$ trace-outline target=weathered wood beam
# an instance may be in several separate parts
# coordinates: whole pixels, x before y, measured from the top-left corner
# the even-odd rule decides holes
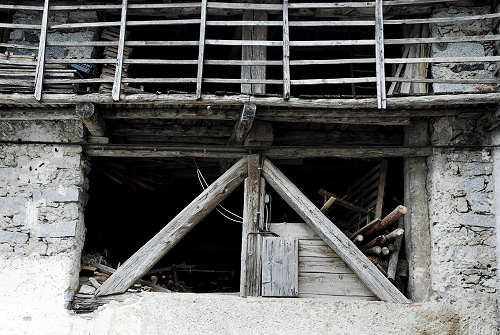
[[[256,106],[253,104],[245,104],[242,111],[241,115],[239,119],[236,123],[232,134],[228,142],[229,145],[241,145],[243,144],[251,129],[255,118],[256,112]]]
[[[116,127],[110,132],[114,135],[123,136],[179,136],[183,137],[188,136],[199,136],[214,137],[218,138],[223,137],[227,138],[233,134],[233,129],[229,126],[215,126],[211,127],[193,126],[192,127],[180,125],[172,125],[167,127],[155,127],[133,126]]]
[[[238,186],[246,178],[248,171],[247,157],[240,160],[207,188],[174,218],[158,233],[134,254],[107,280],[103,284],[96,292],[97,296],[107,295],[125,292],[130,286],[148,271],[192,229]]]
[[[351,240],[344,235],[342,231],[338,228],[279,170],[267,159],[264,159],[263,174],[266,180],[275,190],[296,212],[349,266],[369,289],[382,300],[390,302],[405,303],[409,303],[409,301],[377,268],[355,245]]]
[[[117,52],[117,56],[115,68],[115,74],[112,91],[112,97],[114,101],[119,101],[120,97],[123,67],[123,61],[125,44],[125,40],[127,20],[127,12],[128,0],[122,0],[121,15],[120,28],[120,32]]]
[[[44,73],[45,61],[46,46],[47,34],[48,20],[49,4],[49,0],[45,0],[44,3],[39,41],[39,45],[37,59],[37,63],[35,75],[35,85],[34,98],[38,101],[40,101],[42,97],[42,93]]]
[[[267,59],[267,46],[246,46],[242,46],[242,60],[259,60],[263,61]],[[267,40],[267,26],[242,26],[242,40]],[[266,79],[266,66],[262,65],[245,65],[241,67],[241,79]],[[248,21],[267,21],[268,17],[268,13],[264,11],[258,11],[251,10],[243,12],[243,20]],[[248,94],[264,94],[266,90],[266,84],[241,84],[241,93]]]
[[[377,97],[377,103],[379,109],[387,109],[387,103],[385,79],[384,49],[384,31],[383,8],[383,0],[375,0],[375,41],[376,57]]]
[[[307,109],[261,108],[254,118],[264,121],[314,123],[344,123],[378,125],[403,125],[408,124],[410,118],[466,115],[471,114],[475,117],[478,113],[482,114],[495,111],[496,107],[487,108],[483,107],[478,108],[444,109],[409,110],[403,109],[381,111],[377,109]],[[213,106],[193,108],[172,107],[156,108],[142,108],[139,104],[137,107],[125,108],[115,107],[111,109],[105,109],[101,110],[104,118],[113,120],[154,119],[196,119],[219,120],[238,120],[241,114],[239,105],[229,108],[218,108]],[[18,110],[5,111],[0,109],[0,118],[15,117]],[[49,118],[51,110],[44,112],[34,109],[32,115],[38,117]]]
[[[377,108],[377,98],[342,99],[322,98],[315,99],[307,98],[293,98],[285,99],[278,97],[265,97],[242,95],[204,95],[202,100],[196,99],[196,95],[190,94],[140,94],[133,94],[123,95],[117,104],[136,104],[153,103],[157,105],[200,105],[204,106],[213,105],[241,105],[245,103],[253,103],[257,105],[273,107],[339,109],[362,108]],[[428,109],[438,106],[455,106],[500,103],[500,93],[493,93],[477,93],[399,97],[388,97],[387,101],[389,109]],[[97,93],[79,95],[75,94],[65,94],[43,93],[42,98],[42,104],[74,104],[82,102],[88,102],[102,104],[110,104],[114,103],[110,95]],[[1,93],[0,98],[0,104],[28,104],[41,105],[31,94],[15,93]]]
[[[201,19],[200,23],[199,44],[197,67],[196,94],[196,99],[200,99],[202,94],[203,67],[205,59],[204,60],[205,39],[205,35],[207,12],[207,0],[201,0],[201,11],[200,15]]]
[[[260,151],[270,158],[277,159],[320,158],[332,157],[349,159],[356,158],[360,158],[365,159],[370,158],[393,157],[424,157],[432,155],[432,147],[382,147],[372,148],[368,146],[358,146],[350,148],[340,148],[294,147],[272,147],[267,149],[247,147],[210,146],[206,145],[202,146],[175,146],[153,145],[101,145],[87,144],[86,151],[89,156],[100,157],[140,157],[161,158],[184,157],[226,159],[231,159],[240,158],[254,151]]]
[[[261,287],[260,250],[259,242],[261,241],[256,233],[259,231],[260,222],[263,218],[263,214],[260,212],[261,208],[261,204],[264,199],[265,194],[262,194],[260,166],[260,159],[259,155],[252,155],[247,157],[248,163],[248,176],[245,180],[244,187],[244,203],[242,233],[241,263],[240,282],[240,296],[244,297],[249,296],[259,296]]]
[[[288,100],[290,97],[290,52],[289,29],[288,5],[288,0],[284,0],[282,5],[283,9],[282,15],[283,23],[283,57],[283,99]]]
[[[92,136],[103,137],[106,135],[106,126],[104,121],[100,113],[96,110],[96,106],[91,103],[81,103],[76,106],[76,113],[81,120]]]

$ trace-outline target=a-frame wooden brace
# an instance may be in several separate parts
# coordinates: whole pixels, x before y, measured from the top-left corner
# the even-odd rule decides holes
[[[97,295],[107,295],[121,293],[125,291],[169,251],[172,247],[225,198],[248,176],[249,166],[256,164],[248,164],[249,159],[255,162],[256,157],[242,158],[195,199],[157,234],[125,262],[97,291]],[[262,174],[265,179],[276,191],[297,213],[348,265],[374,294],[382,300],[390,302],[405,303],[410,302],[376,267],[354,244],[351,240],[326,217],[287,177],[268,160],[264,158],[262,168]],[[257,174],[247,181],[246,193],[261,193],[260,187],[250,186],[260,179]],[[260,201],[253,200],[248,209],[253,208],[252,216],[257,215]],[[249,214],[247,218],[249,226],[258,224]],[[245,274],[244,280],[248,280],[249,275]],[[252,197],[252,194],[246,194],[245,197]]]

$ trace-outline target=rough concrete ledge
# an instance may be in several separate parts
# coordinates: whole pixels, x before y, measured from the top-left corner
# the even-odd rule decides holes
[[[98,334],[102,335],[123,334],[413,334],[497,334],[495,302],[489,297],[476,296],[455,302],[445,301],[405,305],[380,302],[370,302],[350,300],[339,300],[334,298],[312,299],[274,298],[242,298],[230,295],[174,293],[170,294],[158,293],[144,293],[124,302],[113,302],[102,307],[93,313],[90,320],[77,316],[74,321],[73,334]]]

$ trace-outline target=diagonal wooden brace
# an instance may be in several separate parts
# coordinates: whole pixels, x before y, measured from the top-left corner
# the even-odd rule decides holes
[[[186,207],[157,234],[135,253],[106,280],[96,293],[97,296],[116,294],[125,292],[128,288],[146,273],[194,227],[205,217],[222,201],[237,188],[246,177],[248,172],[247,157],[241,159],[214,182]]]
[[[278,169],[266,158],[263,167],[263,175],[266,180],[276,191],[297,213],[350,267],[373,293],[382,300],[390,302],[403,303],[408,303],[410,302],[376,267],[354,244],[342,231],[338,228]]]

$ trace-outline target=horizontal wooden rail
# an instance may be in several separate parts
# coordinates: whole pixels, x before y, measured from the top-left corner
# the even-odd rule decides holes
[[[163,3],[141,4],[129,4],[127,8],[128,10],[133,9],[154,9],[177,8],[200,8],[200,2],[194,2],[192,3]],[[52,11],[62,11],[85,10],[121,10],[122,6],[117,4],[118,5],[107,5],[98,4],[94,5],[59,5],[51,6],[50,9]]]
[[[280,26],[282,25],[282,21],[239,21],[233,20],[235,21],[207,21],[206,24],[208,26]]]
[[[215,45],[238,46],[243,46],[241,45],[250,46],[282,46],[284,42],[280,41],[276,41],[256,40],[223,40],[207,39],[205,42],[206,45]]]
[[[196,83],[197,79],[198,78],[123,78],[122,81],[124,83]]]
[[[309,79],[295,80],[291,80],[291,85],[308,85],[331,84],[343,84],[366,83],[375,83],[377,79],[376,77],[364,77],[360,78],[344,78],[322,79]]]
[[[41,29],[41,25],[37,24],[23,24],[5,23],[0,23],[0,28],[10,29],[14,29],[33,30],[39,30]]]
[[[43,11],[43,6],[37,6],[21,5],[1,4],[0,5],[0,10],[19,10],[38,11]]]
[[[475,63],[492,62],[496,62],[500,61],[500,56],[484,56],[482,57],[448,57],[426,58],[386,58],[385,61],[386,64],[405,64],[428,63]]]
[[[311,65],[327,65],[350,64],[364,64],[375,63],[376,59],[374,58],[359,58],[355,59],[335,59],[313,60],[292,60],[290,61],[290,65],[296,66]]]

